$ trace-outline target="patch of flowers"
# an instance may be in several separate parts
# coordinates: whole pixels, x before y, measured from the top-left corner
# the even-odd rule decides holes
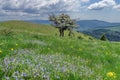
[[[106,74],[108,78],[116,78],[116,73],[114,72],[109,72]]]
[[[28,79],[38,79],[45,80],[58,79],[58,80],[65,79],[69,79],[73,74],[73,77],[79,79],[85,77],[89,78],[90,77],[94,75],[96,75],[96,79],[98,77],[91,68],[86,65],[89,62],[83,59],[79,56],[72,56],[58,53],[54,54],[37,54],[32,51],[28,50],[20,49],[22,50],[14,50],[14,52],[13,56],[10,56],[6,57],[2,60],[0,62],[1,69],[4,73],[3,77],[1,78],[4,79],[9,80],[13,79],[17,80]]]
[[[2,50],[0,50],[0,53],[2,53]]]

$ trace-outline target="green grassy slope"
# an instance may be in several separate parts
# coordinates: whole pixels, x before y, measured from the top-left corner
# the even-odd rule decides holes
[[[52,35],[49,35],[48,31],[52,30],[52,27],[47,27],[50,29],[46,32],[41,32],[40,29],[37,33],[38,28],[34,29],[29,30],[30,29],[31,28],[26,27],[23,25],[26,29],[21,28],[20,24],[16,26],[12,25],[13,29],[10,33],[6,35],[5,33],[0,35],[0,79],[3,80],[8,80],[6,79],[14,80],[18,79],[29,80],[119,80],[120,78],[120,50],[120,43],[118,42],[110,43],[112,42],[103,42],[96,40],[79,39],[66,37],[62,38],[59,37],[54,35],[54,31],[50,33]],[[6,24],[7,25],[9,29],[11,27],[7,24],[5,23],[2,23],[0,29],[7,28]],[[44,30],[45,26],[43,24],[42,29]],[[25,32],[21,32],[24,30],[27,30],[29,31]],[[77,33],[76,31],[76,35],[81,35]],[[31,35],[31,30],[32,30],[33,33]],[[42,34],[38,34],[38,33],[42,33]],[[48,34],[46,35],[42,35],[44,34]],[[27,25],[25,26],[28,26],[28,22]],[[22,24],[24,23],[23,21]],[[53,30],[55,29],[54,27]]]
[[[0,25],[1,28],[7,28],[15,30],[26,31],[39,33],[50,34],[55,34],[56,33],[56,29],[48,25],[42,25],[34,24],[29,22],[21,21],[7,21],[5,22],[1,22]],[[38,29],[38,27],[39,27],[39,28]]]
[[[7,29],[8,29],[18,32],[24,32],[33,33],[47,35],[59,36],[58,29],[55,28],[49,25],[37,24],[32,23],[23,21],[18,21],[14,20],[16,21],[10,21],[2,22],[0,23],[0,27],[2,30]],[[79,38],[77,37],[82,38],[86,40],[91,39],[94,39],[92,37],[85,35],[81,33],[79,33],[75,31],[74,30],[75,38]],[[69,36],[68,35],[68,31],[65,31],[65,37]]]

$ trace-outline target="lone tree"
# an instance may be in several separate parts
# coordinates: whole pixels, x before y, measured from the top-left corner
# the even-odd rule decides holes
[[[76,21],[71,19],[69,15],[65,14],[63,14],[56,16],[53,14],[49,16],[49,20],[51,21],[53,26],[59,29],[60,37],[63,37],[64,35],[64,31],[67,30],[69,31],[69,34],[68,35],[70,36],[74,33],[72,32],[73,28],[77,27],[76,22]]]

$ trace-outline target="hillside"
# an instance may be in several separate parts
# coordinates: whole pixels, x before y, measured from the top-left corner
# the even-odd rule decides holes
[[[47,25],[39,25],[31,23],[20,21],[7,21],[9,22],[4,22],[0,23],[0,80],[22,80],[20,79],[27,80],[120,80],[120,52],[120,43],[118,42],[111,42],[95,40],[89,40],[90,36],[84,35],[85,34],[75,32],[75,37],[71,38],[66,36],[61,38],[61,37],[55,35],[57,31],[55,28]],[[80,39],[76,38],[82,36],[84,37],[84,39]],[[66,34],[67,36],[67,31]]]
[[[120,23],[112,23],[103,21],[95,20],[80,20],[82,21],[78,21],[78,23],[80,26],[81,27],[77,29],[78,31],[83,32],[83,33],[94,37],[98,39],[100,39],[101,35],[104,34],[106,35],[109,41],[120,41]]]
[[[0,25],[1,28],[5,28],[14,29],[15,30],[16,29],[17,30],[26,31],[39,33],[50,34],[55,34],[57,32],[55,28],[48,25],[42,24],[36,24],[28,22],[22,21],[4,21],[6,22],[1,22]],[[49,32],[48,33],[48,31],[49,31]]]
[[[117,28],[113,27],[112,28],[100,29],[90,30],[82,31],[83,33],[94,37],[98,39],[100,39],[100,37],[104,34],[105,34],[109,41],[120,41],[120,30],[117,26]]]
[[[39,32],[39,34],[48,35],[54,35],[52,36],[56,35],[59,36],[59,34],[58,29],[55,28],[49,25],[41,24],[37,24],[24,21],[7,21],[5,22],[1,22],[0,24],[0,28],[3,29],[7,28],[8,29],[20,31],[25,32],[29,32],[38,34]],[[84,35],[83,33],[79,33],[75,31],[74,30],[75,38],[79,38],[78,37],[86,40],[90,39],[94,39],[90,36]],[[68,31],[65,31],[65,36],[68,36]]]

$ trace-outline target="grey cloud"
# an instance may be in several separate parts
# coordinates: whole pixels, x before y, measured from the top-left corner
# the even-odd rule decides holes
[[[92,4],[87,8],[90,10],[100,10],[105,8],[106,7],[115,6],[116,4],[117,3],[113,0],[103,0]]]
[[[119,5],[116,5],[112,8],[119,10],[120,10],[120,3]]]
[[[3,10],[8,13],[11,12],[9,13],[14,12],[21,12],[31,14],[36,14],[47,13],[51,12],[54,13],[59,12],[57,13],[61,12],[74,11],[80,10],[79,9],[81,5],[81,3],[84,3],[90,1],[88,0],[0,0],[1,1],[3,1],[0,6],[0,9]]]
[[[83,4],[89,2],[89,0],[0,0],[0,18],[5,20],[6,19],[34,19],[32,18],[37,19],[47,19],[49,14],[55,13],[54,14],[66,13],[71,15],[72,16],[71,14],[73,13],[80,12],[81,9]]]

